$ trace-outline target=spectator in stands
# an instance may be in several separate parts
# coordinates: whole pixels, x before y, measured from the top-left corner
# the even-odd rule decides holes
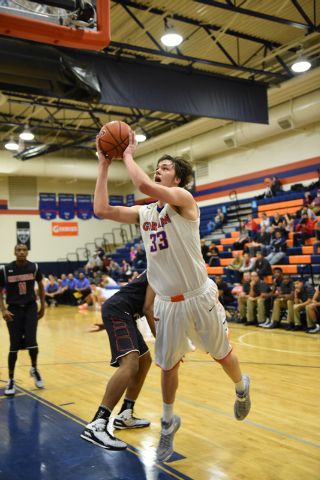
[[[122,271],[122,275],[121,278],[123,282],[128,282],[129,278],[131,278],[132,273],[130,264],[124,259],[123,258],[121,267]]]
[[[90,277],[90,284],[92,283],[96,285],[97,286],[99,286],[101,282],[101,272],[93,272],[92,275],[92,277]]]
[[[67,276],[64,274],[62,274],[61,277],[60,285],[60,289],[62,293],[60,297],[60,303],[63,304],[69,304],[69,296],[68,294],[69,284]]]
[[[134,246],[131,246],[130,251],[130,261],[132,265],[132,262],[136,255],[136,251]]]
[[[307,206],[303,206],[301,210],[300,211],[300,215],[297,211],[296,217],[298,218],[302,218],[304,214],[307,214],[308,218],[315,222],[317,221],[317,217],[316,215],[311,208]]]
[[[217,210],[217,214],[214,218],[214,220],[209,221],[207,225],[207,229],[209,234],[213,232],[216,228],[222,228],[222,225],[224,221],[225,216],[220,207]]]
[[[266,258],[266,260],[271,264],[269,265],[273,265],[281,261],[283,259],[282,258],[286,256],[287,250],[287,239],[281,235],[281,232],[282,231],[278,230],[275,232],[276,238],[271,242],[270,247],[271,252],[269,254]]]
[[[246,309],[247,305],[247,301],[249,297],[250,289],[251,275],[249,271],[245,271],[243,275],[244,278],[243,289],[241,293],[236,295],[238,299],[238,309],[240,314],[240,318],[237,323],[245,323],[247,322]]]
[[[317,230],[315,232],[316,239],[313,243],[313,255],[319,255],[320,241],[320,222],[318,222],[317,225]]]
[[[262,293],[267,293],[271,290],[265,281],[259,279],[258,273],[253,271],[251,274],[250,290],[249,295],[247,302],[247,322],[243,325],[247,326],[256,325],[256,321],[257,315],[256,311],[258,308],[258,324],[266,322],[265,307],[265,298],[262,297]]]
[[[93,255],[89,258],[88,262],[85,266],[85,268],[86,274],[92,268],[93,264],[93,263],[97,263],[98,259],[98,255],[97,253],[93,253]]]
[[[109,274],[112,279],[116,281],[118,281],[122,273],[121,266],[120,268],[119,264],[112,259],[110,262],[109,270]]]
[[[271,304],[272,300],[275,302],[279,297],[279,293],[282,287],[285,291],[282,293],[286,293],[288,291],[292,298],[291,297],[292,304],[289,304],[288,308],[291,308],[292,318],[293,320],[293,295],[294,287],[293,283],[290,278],[285,280],[285,282],[291,284],[291,289],[283,285],[285,277],[282,273],[282,269],[279,267],[274,268],[274,274],[275,278],[273,279],[271,291],[270,293],[263,293],[262,297],[266,299],[266,322],[260,326],[271,329],[279,327],[280,323],[280,312],[282,307],[277,310],[278,304],[273,303],[276,310],[276,314],[272,316],[272,319],[270,319]],[[267,314],[267,308],[270,311]],[[285,302],[283,305],[287,305]],[[291,315],[288,316],[291,318]]]
[[[255,221],[254,222],[253,217],[250,213],[247,218],[247,222],[245,226],[250,236],[251,242],[259,230],[259,228]]]
[[[68,288],[67,292],[68,298],[68,304],[71,306],[76,306],[77,304],[76,297],[75,299],[74,293],[76,293],[76,291],[75,289],[77,285],[77,281],[74,277],[72,273],[68,274]]]
[[[207,254],[207,259],[210,267],[211,266],[219,265],[219,251],[214,241],[211,241],[211,245],[209,246],[209,250]]]
[[[251,258],[248,252],[244,252],[243,256],[244,260],[242,265],[239,270],[242,274],[243,273],[247,271],[251,272],[253,270],[254,264],[255,262],[253,258]]]
[[[273,219],[272,224],[271,226],[275,228],[275,229],[279,227],[280,229],[282,226],[282,224],[283,218],[279,216],[280,215],[276,212],[275,211]],[[279,226],[279,223],[281,223],[281,226]]]
[[[49,306],[58,306],[58,298],[62,293],[62,292],[57,282],[55,282],[55,279],[51,276],[52,277],[49,284],[46,286],[45,291],[45,300]]]
[[[264,211],[261,215],[260,227],[260,231],[264,225],[265,229],[266,232],[267,230],[267,233],[270,226],[270,220],[267,216],[265,212]]]
[[[202,239],[200,243],[201,245],[201,251],[203,258],[206,264],[207,262],[208,264],[208,260],[207,255],[209,251],[209,247],[206,245],[205,244],[205,240]]]
[[[105,255],[105,252],[103,248],[101,247],[103,246],[98,247],[100,246],[96,245],[96,249],[95,251],[99,257],[100,259],[101,260],[102,260],[104,255]]]
[[[275,196],[275,194],[281,191],[281,183],[276,176],[273,176],[273,180],[272,184],[271,189],[273,196]]]
[[[131,281],[138,277],[139,275],[140,274],[136,271],[134,271],[131,278]]]
[[[312,334],[316,333],[320,333],[320,326],[318,322],[317,324],[317,308],[320,307],[320,298],[319,294],[320,294],[319,290],[319,285],[315,288],[315,293],[313,298],[311,302],[307,307],[307,309],[309,314],[309,318],[313,320],[313,325],[311,326],[307,332],[308,333]]]
[[[276,287],[276,284],[273,284],[272,291],[275,297],[274,300],[272,316],[271,322],[266,322],[263,327],[271,329],[278,328],[280,325],[280,319],[281,309],[287,309],[288,311],[287,321],[289,322],[287,329],[292,329],[294,325],[293,321],[294,315],[293,311],[294,299],[294,291],[295,289],[294,284],[289,274],[284,274],[280,285]],[[279,280],[275,283],[280,283]],[[274,272],[276,275],[276,268]]]
[[[261,251],[257,251],[256,256],[256,260],[253,267],[253,271],[256,271],[258,274],[260,279],[263,280],[263,277],[266,276],[272,275],[272,270],[269,261],[265,258],[263,258],[262,253]]]
[[[261,251],[263,256],[267,255],[266,254],[266,246],[270,244],[270,238],[271,238],[270,234],[266,231],[266,227],[263,225],[261,228],[260,232],[257,232],[254,238],[251,246],[249,246],[249,252],[251,257],[255,257],[257,250]]]
[[[235,300],[233,296],[227,283],[223,282],[222,277],[220,274],[216,274],[215,277],[215,282],[218,288],[219,295],[219,299],[220,303],[224,306],[226,306],[231,303]]]
[[[295,232],[293,235],[293,244],[295,247],[298,246],[298,238],[301,238],[301,245],[305,245],[305,241],[310,238],[311,238],[312,235],[313,225],[314,222],[310,219],[306,213],[304,213],[300,221],[297,225],[295,229],[296,234]]]
[[[116,281],[107,274],[103,274],[102,277],[101,283],[101,287],[113,286],[117,286],[118,285]]]
[[[84,303],[84,299],[91,293],[90,284],[89,280],[85,276],[82,272],[79,275],[79,280],[77,280],[75,288],[76,292],[80,294],[81,295],[80,300],[81,303]]]
[[[50,283],[50,279],[45,277],[45,274],[42,274],[42,281],[44,288],[44,290],[49,283]],[[50,276],[51,275],[47,276],[50,277]],[[52,275],[51,276],[53,279]]]
[[[317,197],[315,197],[310,206],[310,209],[317,215],[320,210],[320,189],[318,189],[317,192]]]
[[[138,244],[136,254],[132,262],[132,265],[136,268],[146,268],[146,257],[145,252],[142,248],[141,244]]]
[[[314,198],[310,193],[311,192],[305,192],[305,198],[303,204],[303,206],[305,206],[309,207],[309,204],[310,206]]]
[[[237,250],[234,253],[234,257],[231,263],[229,264],[228,265],[226,269],[227,283],[232,284],[232,283],[240,283],[243,274],[239,271],[242,266],[244,261],[244,259]],[[233,281],[233,276],[234,278],[234,282]]]
[[[294,231],[294,220],[290,214],[285,214],[284,216],[283,227],[285,228],[286,232],[291,233]]]
[[[315,290],[312,285],[306,282],[305,285],[301,279],[296,279],[294,282],[295,289],[294,294],[294,304],[293,308],[294,312],[294,326],[289,329],[295,331],[302,330],[302,325],[300,317],[300,314],[302,310],[306,311],[307,319],[307,323],[308,327],[313,325],[313,321],[308,309],[305,308],[311,303],[315,293]]]
[[[248,231],[246,228],[245,222],[244,221],[240,221],[239,232],[239,236],[233,246],[235,250],[244,250],[245,246],[245,244],[249,242],[249,238]]]
[[[264,195],[263,194],[262,198],[268,198],[273,197],[273,196],[270,184],[272,183],[270,179],[271,178],[266,178],[265,181],[266,185],[266,189]],[[260,199],[260,196],[256,197],[254,198]]]

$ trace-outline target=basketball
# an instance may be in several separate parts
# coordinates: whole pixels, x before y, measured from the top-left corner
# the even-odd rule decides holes
[[[126,149],[129,143],[129,134],[131,130],[131,127],[125,123],[121,121],[112,121],[103,126],[98,135],[99,136],[100,146],[104,153],[111,159],[116,158],[122,158],[124,150]]]

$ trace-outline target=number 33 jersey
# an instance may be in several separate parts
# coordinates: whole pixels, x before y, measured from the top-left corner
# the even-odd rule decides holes
[[[0,267],[0,287],[6,286],[7,292],[6,303],[10,305],[24,305],[37,299],[34,290],[35,280],[39,282],[42,280],[42,274],[37,264],[27,261],[26,265],[19,268],[15,261],[7,265]]]
[[[156,203],[141,207],[139,211],[141,233],[147,258],[147,271],[149,284],[157,295],[176,296],[195,290],[202,286],[207,281],[207,270],[201,252],[199,230],[200,219],[193,221],[184,219],[167,204],[161,209]]]

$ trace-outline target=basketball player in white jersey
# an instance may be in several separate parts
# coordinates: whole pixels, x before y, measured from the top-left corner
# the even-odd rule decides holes
[[[159,201],[146,206],[117,207],[109,206],[107,186],[108,169],[112,161],[104,155],[97,140],[96,144],[99,156],[99,170],[94,200],[95,215],[123,223],[139,223],[147,257],[147,271],[149,284],[156,294],[154,305],[154,314],[156,327],[155,362],[162,369],[161,380],[163,403],[163,412],[161,437],[157,450],[157,461],[167,461],[173,453],[173,438],[181,423],[180,417],[173,413],[175,396],[178,385],[178,369],[180,361],[185,354],[191,350],[187,337],[200,349],[212,356],[223,368],[235,384],[236,394],[234,413],[237,420],[243,420],[248,414],[251,406],[249,390],[250,380],[248,375],[242,375],[238,360],[229,344],[224,310],[218,299],[218,291],[214,282],[208,278],[205,264],[201,252],[199,230],[199,209],[192,195],[183,188],[188,184],[192,171],[191,165],[181,157],[176,158],[166,155],[159,159],[153,183],[133,159],[137,143],[134,133],[130,137],[129,145],[123,155],[123,160],[133,183],[142,193]]]

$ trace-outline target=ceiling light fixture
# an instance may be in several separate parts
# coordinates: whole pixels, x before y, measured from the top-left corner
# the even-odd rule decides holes
[[[138,142],[139,143],[144,142],[147,138],[147,136],[146,136],[141,128],[138,128],[135,133],[136,133],[136,139]]]
[[[304,72],[310,69],[311,65],[311,64],[308,60],[305,55],[305,51],[303,47],[301,47],[297,53],[298,53],[298,56],[295,62],[291,67],[293,71],[298,73],[303,72]]]
[[[9,150],[18,150],[19,148],[19,146],[17,142],[15,142],[13,134],[11,134],[10,137],[9,141],[5,144],[5,148]]]
[[[166,22],[166,29],[165,33],[161,38],[161,42],[166,46],[172,47],[180,45],[183,39],[183,37],[175,30],[174,25],[174,20],[172,19],[167,19]]]
[[[34,136],[29,127],[30,126],[26,124],[23,131],[20,135],[20,138],[24,140],[31,140],[35,137]]]

